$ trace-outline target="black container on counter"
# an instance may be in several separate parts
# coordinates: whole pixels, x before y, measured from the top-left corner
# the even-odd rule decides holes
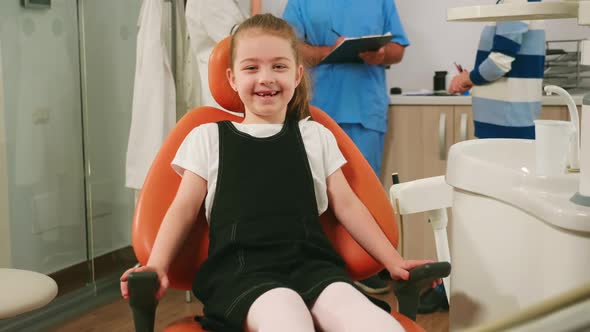
[[[433,91],[436,93],[446,92],[446,79],[447,71],[435,71],[435,73],[433,81]]]

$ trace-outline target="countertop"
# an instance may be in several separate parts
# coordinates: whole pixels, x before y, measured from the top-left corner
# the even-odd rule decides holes
[[[394,95],[390,95],[390,105],[471,105],[471,96],[414,96]],[[559,96],[542,96],[543,105],[550,106],[566,106],[565,99]],[[583,95],[574,95],[572,96],[577,106],[582,105]]]

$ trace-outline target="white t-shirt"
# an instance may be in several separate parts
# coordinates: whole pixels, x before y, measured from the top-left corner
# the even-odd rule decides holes
[[[200,176],[207,181],[207,188],[208,192],[205,200],[206,216],[209,221],[217,181],[219,162],[219,135],[217,123],[207,123],[193,129],[180,146],[172,163],[173,169],[181,176],[186,169]],[[316,200],[319,214],[323,213],[328,208],[327,186],[326,181],[327,177],[344,165],[346,161],[338,147],[334,136],[328,129],[316,122],[307,118],[299,121],[299,126],[312,173]],[[242,124],[233,122],[233,125],[240,131],[255,137],[263,138],[277,134],[282,128],[283,124]]]

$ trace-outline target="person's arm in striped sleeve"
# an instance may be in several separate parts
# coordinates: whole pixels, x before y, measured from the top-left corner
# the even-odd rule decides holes
[[[485,85],[504,77],[512,68],[512,63],[520,50],[523,40],[524,35],[529,29],[527,22],[520,21],[497,22],[496,32],[493,38],[493,45],[487,57],[479,63],[476,62],[476,66],[472,72],[465,71],[454,77],[450,86],[449,92],[454,93],[461,93],[470,89],[474,85]]]

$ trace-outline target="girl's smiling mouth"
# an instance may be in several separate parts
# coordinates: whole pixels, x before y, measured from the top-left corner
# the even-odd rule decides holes
[[[279,94],[281,92],[279,91],[258,91],[260,92],[255,92],[254,94],[260,97],[273,97]]]

